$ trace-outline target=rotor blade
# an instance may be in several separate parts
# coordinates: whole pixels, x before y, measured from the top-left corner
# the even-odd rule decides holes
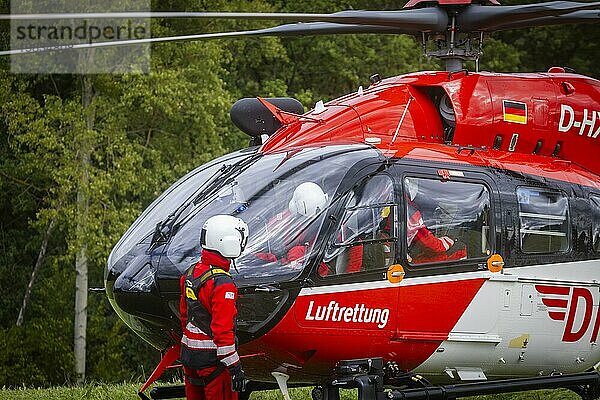
[[[540,18],[555,17],[583,10],[592,10],[600,8],[600,2],[583,3],[564,1],[555,1],[551,2],[523,5],[507,6],[492,6],[470,5],[462,12],[457,15],[457,28],[464,32],[473,31],[494,31],[498,27],[504,25],[523,22]]]
[[[533,27],[565,24],[584,23],[595,23],[600,22],[600,9],[596,10],[577,11],[569,14],[552,17],[539,18],[512,23],[505,24],[494,28],[495,31]]]
[[[265,36],[269,33],[278,36],[315,35],[338,34],[373,33],[405,34],[416,35],[421,31],[391,27],[374,25],[357,25],[314,22],[316,23],[308,23],[288,24],[262,30]],[[567,14],[556,16],[530,19],[518,22],[513,22],[493,28],[495,30],[504,30],[540,26],[566,24],[581,23],[592,23],[600,21],[600,9],[591,10],[577,11]]]
[[[314,22],[312,23],[306,23],[288,24],[254,31],[256,36],[305,36],[336,34],[361,34],[370,33],[393,34],[408,34],[415,35],[421,32],[418,30],[411,30],[400,27],[396,27],[376,25],[367,25],[345,24],[322,22]]]
[[[281,13],[239,13],[233,12],[229,13],[219,12],[138,12],[116,13],[68,13],[46,14],[16,14],[0,15],[0,20],[63,19],[121,18],[186,18],[219,19],[266,20],[279,20],[299,22],[326,22],[346,24],[369,25],[377,25],[397,27],[403,27],[407,29],[421,31],[444,31],[447,26],[447,14],[439,8],[425,8],[414,10],[384,11],[350,10],[329,14]]]
[[[307,23],[289,24],[268,28],[256,30],[187,35],[167,37],[161,37],[104,42],[86,43],[52,47],[20,49],[16,49],[0,51],[0,56],[23,54],[33,54],[41,52],[62,51],[76,49],[84,49],[156,43],[178,41],[187,41],[231,37],[254,36],[292,36],[315,35],[338,34],[376,33],[387,34],[416,34],[420,31],[411,31],[400,28],[396,28],[384,26],[358,25],[327,23]]]

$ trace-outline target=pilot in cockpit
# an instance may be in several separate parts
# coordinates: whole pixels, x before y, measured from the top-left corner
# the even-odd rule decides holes
[[[417,195],[419,194],[418,178],[405,178],[405,182],[407,209],[406,223],[407,227],[406,233],[407,237],[408,251],[407,257],[409,262],[413,264],[418,264],[463,259],[467,257],[467,253],[466,246],[462,243],[447,236],[437,237],[433,234],[425,224],[418,205]]]
[[[267,221],[266,226],[269,236],[269,249],[256,253],[256,257],[263,261],[289,265],[294,268],[299,268],[303,265],[305,253],[316,237],[317,232],[313,231],[318,227],[308,225],[315,217],[325,210],[328,203],[328,196],[319,185],[313,182],[305,182],[300,184],[295,188],[287,208],[273,216]]]

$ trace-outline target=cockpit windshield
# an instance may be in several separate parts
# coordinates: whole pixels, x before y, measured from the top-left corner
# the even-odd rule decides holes
[[[143,283],[148,291],[155,279],[176,280],[201,256],[200,233],[204,223],[209,217],[219,214],[235,215],[245,221],[249,227],[249,238],[247,246],[230,271],[241,285],[267,284],[290,280],[299,275],[309,259],[327,210],[334,200],[340,183],[350,168],[359,161],[380,156],[379,151],[364,145],[337,145],[301,149],[271,154],[264,154],[248,149],[225,156],[193,171],[177,182],[149,207],[122,238],[109,257],[107,272],[120,277],[119,284],[123,290]]]
[[[249,225],[249,240],[245,250],[236,261],[231,273],[245,282],[262,283],[274,282],[291,279],[300,273],[308,259],[326,212],[342,179],[350,166],[366,155],[355,146],[329,146],[325,148],[311,148],[267,155],[260,155],[239,160],[237,164],[226,168],[192,198],[174,223],[174,233],[170,239],[166,254],[172,264],[184,269],[198,259],[200,253],[199,236],[203,224],[209,217],[219,214],[234,215],[244,220]],[[374,152],[374,150],[361,147],[365,151]]]
[[[171,216],[175,215],[180,205],[187,203],[187,199],[191,196],[208,181],[227,165],[237,163],[252,156],[255,152],[249,153],[249,148],[223,156],[190,172],[173,185],[151,204],[122,237],[111,253],[108,262],[109,266],[129,253],[137,246],[148,244],[156,230],[157,223],[161,226]]]

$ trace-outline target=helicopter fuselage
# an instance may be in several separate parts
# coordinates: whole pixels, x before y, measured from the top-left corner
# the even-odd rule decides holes
[[[430,72],[387,79],[289,120],[261,146],[229,154],[189,173],[152,204],[123,237],[110,255],[106,275],[107,294],[116,311],[137,334],[163,351],[179,338],[179,277],[200,255],[198,237],[203,221],[215,214],[233,214],[247,221],[251,239],[233,274],[240,291],[238,323],[242,361],[251,380],[272,381],[272,371],[285,372],[292,382],[326,382],[338,360],[378,356],[435,381],[474,380],[584,371],[600,362],[599,336],[600,264],[600,82],[563,72],[543,74],[434,73]],[[286,208],[295,186],[307,181],[319,184],[328,195],[327,209],[310,220],[287,219]],[[415,237],[424,225],[433,238],[445,238],[450,248],[440,256],[418,246]],[[420,194],[409,197],[408,185],[418,185]],[[420,220],[418,229],[411,225],[418,209]],[[291,257],[291,248],[302,249],[300,257]]]

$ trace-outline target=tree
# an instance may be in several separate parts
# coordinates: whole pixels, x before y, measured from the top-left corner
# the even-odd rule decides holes
[[[0,90],[9,94],[6,101],[0,105],[6,125],[2,131],[10,145],[4,149],[6,168],[1,171],[11,178],[3,183],[16,191],[33,178],[39,179],[40,199],[30,210],[31,225],[38,229],[56,219],[56,235],[50,247],[62,242],[64,253],[50,256],[57,269],[68,272],[70,259],[79,267],[88,264],[90,282],[100,286],[103,278],[102,270],[111,248],[133,220],[149,202],[184,172],[225,152],[224,139],[219,133],[223,129],[229,96],[223,88],[218,73],[219,47],[212,45],[187,44],[179,47],[159,46],[154,57],[154,70],[150,75],[106,76],[87,77],[80,89],[71,89],[70,83],[64,86],[64,96],[40,92],[41,84],[30,77],[16,77],[4,72],[0,80]],[[87,285],[82,278],[80,289],[78,312],[86,309]],[[35,295],[33,308],[40,308]],[[63,290],[60,295],[68,295],[70,290]],[[26,313],[24,327],[29,327]],[[84,276],[80,269],[77,277]],[[75,334],[76,340],[83,336]]]

